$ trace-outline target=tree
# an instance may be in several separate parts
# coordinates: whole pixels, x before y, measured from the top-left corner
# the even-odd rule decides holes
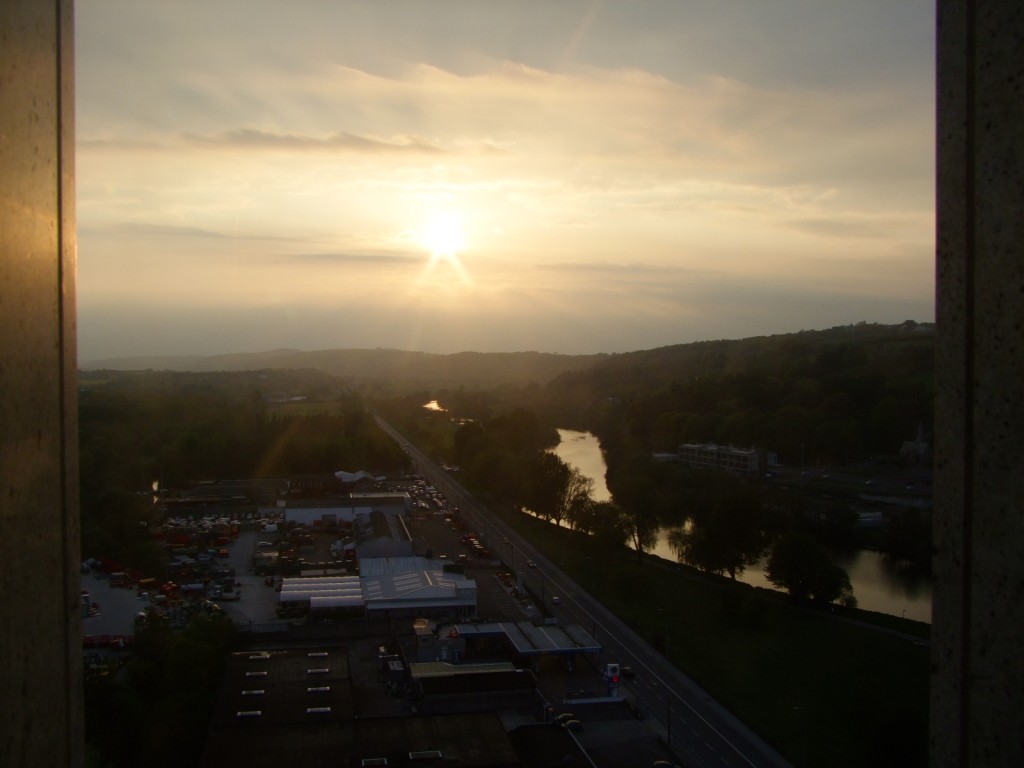
[[[840,602],[848,606],[855,606],[852,587],[847,572],[832,562],[827,552],[808,534],[791,530],[776,541],[766,567],[767,578],[774,586],[787,590],[792,597],[826,603]]]
[[[631,516],[612,502],[603,501],[589,504],[585,522],[581,524],[581,529],[590,533],[598,544],[609,549],[615,549],[622,546],[632,534],[630,530],[632,522]]]
[[[590,501],[594,482],[577,468],[569,465],[556,455],[549,452],[537,453],[532,462],[526,506],[540,517],[558,524],[572,516],[575,510],[583,507]]]
[[[586,485],[586,493],[575,496],[570,501],[565,518],[570,527],[575,530],[589,531],[595,514],[597,503],[591,496],[592,480]]]
[[[173,630],[168,619],[155,610],[149,610],[145,623],[136,630],[134,653],[123,674],[87,681],[85,688],[86,740],[91,747],[94,764],[113,766],[173,766],[198,764],[210,717],[215,705],[227,655],[234,642],[234,625],[223,613],[195,615],[181,632]]]
[[[558,523],[564,514],[561,508],[564,490],[568,481],[570,467],[557,456],[548,452],[541,452],[534,455],[531,465],[528,488],[525,501],[528,508],[541,518]]]
[[[460,425],[453,436],[454,460],[461,465],[468,464],[474,454],[481,449],[484,439],[484,428],[476,421],[466,421]]]
[[[711,499],[703,512],[693,514],[688,525],[670,533],[669,542],[679,559],[707,572],[728,574],[734,580],[747,566],[755,564],[763,555],[767,547],[766,525],[759,498],[745,487],[722,493]]]
[[[657,512],[658,490],[653,477],[651,461],[634,447],[630,447],[622,461],[610,467],[607,476],[607,483],[617,507],[626,516],[628,536],[639,558],[656,544],[658,524]]]
[[[560,498],[559,511],[559,521],[564,518],[570,521],[577,515],[578,511],[592,506],[592,496],[594,485],[594,480],[582,473],[578,468],[570,466],[563,491]]]

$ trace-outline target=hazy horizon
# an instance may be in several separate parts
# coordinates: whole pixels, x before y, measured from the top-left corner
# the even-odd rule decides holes
[[[487,352],[469,349],[457,350],[450,352],[434,352],[387,347],[346,347],[312,348],[285,347],[251,350],[220,351],[208,353],[143,354],[121,355],[85,359],[79,356],[79,366],[90,367],[98,363],[154,359],[202,359],[238,356],[255,356],[285,354],[313,354],[331,352],[355,352],[376,351],[445,356],[465,354],[549,354],[567,356],[596,356],[648,351],[652,349],[705,342],[734,341],[740,342],[762,337],[784,336],[792,333],[829,331],[839,327],[852,327],[862,324],[872,325],[872,320],[826,328],[801,329],[797,331],[730,338],[713,338],[679,342],[672,342],[654,347],[642,347],[614,352],[603,351],[566,353],[541,351],[534,349],[494,350]],[[921,325],[934,325],[934,321],[921,321],[907,318],[899,323],[888,323],[879,325],[896,326],[908,321]]]
[[[932,2],[666,2],[388,1],[327,4],[313,2],[101,0],[76,6],[79,357],[84,361],[143,356],[205,356],[281,349],[393,349],[436,353],[537,351],[567,354],[616,353],[706,340],[747,338],[857,323],[934,322],[934,8]]]

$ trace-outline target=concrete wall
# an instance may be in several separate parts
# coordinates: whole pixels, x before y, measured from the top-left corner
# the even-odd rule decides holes
[[[75,263],[72,0],[3,0],[0,4],[0,534],[0,607],[0,765],[22,767],[80,765],[82,732],[80,615],[78,606],[77,421],[75,374]]]
[[[940,0],[938,7],[938,323],[936,429],[935,539],[937,580],[934,588],[931,766],[1024,766],[1024,503],[1024,160],[1024,6],[1017,0]]]

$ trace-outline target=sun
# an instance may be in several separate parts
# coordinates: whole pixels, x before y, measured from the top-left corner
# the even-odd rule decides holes
[[[458,216],[449,212],[433,214],[427,221],[421,233],[421,241],[430,251],[436,259],[439,255],[451,257],[458,253],[464,246],[464,240],[462,224]]]
[[[434,274],[439,266],[446,265],[455,272],[459,283],[471,285],[472,281],[461,261],[459,254],[465,246],[464,230],[460,216],[450,211],[432,213],[425,221],[418,234],[418,239],[431,255],[421,280],[431,277],[435,280],[446,279],[443,272]]]

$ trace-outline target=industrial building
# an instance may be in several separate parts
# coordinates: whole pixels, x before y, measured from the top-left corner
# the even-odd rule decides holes
[[[453,619],[473,615],[477,612],[477,589],[475,581],[459,573],[445,571],[443,562],[417,557],[360,559],[361,576],[333,576],[286,578],[282,580],[279,602],[279,615],[325,614],[365,614],[369,617],[441,617]]]

